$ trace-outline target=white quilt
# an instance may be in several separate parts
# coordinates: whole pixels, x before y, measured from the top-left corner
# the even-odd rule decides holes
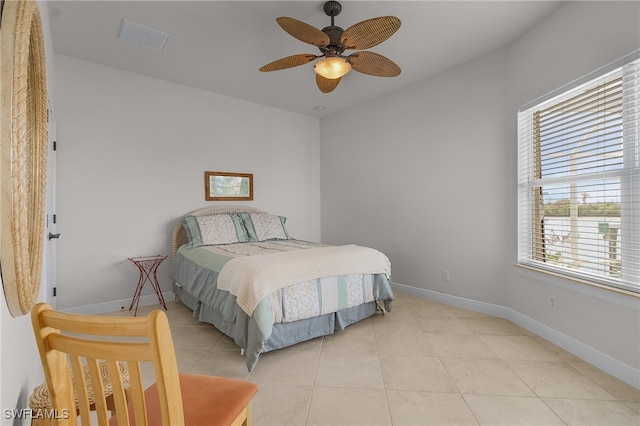
[[[390,263],[388,258],[382,253],[374,249],[355,245],[346,245],[342,246],[332,246],[253,256],[233,258],[226,263],[218,276],[217,285],[219,289],[228,291],[236,297],[238,305],[251,317],[255,308],[262,299],[275,291],[290,285],[318,278],[354,274],[381,274],[390,275]]]

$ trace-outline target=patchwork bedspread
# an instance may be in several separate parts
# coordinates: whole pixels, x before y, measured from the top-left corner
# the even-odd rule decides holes
[[[294,322],[344,310],[375,301],[385,301],[388,310],[393,296],[389,281],[390,264],[385,255],[373,249],[361,248],[371,258],[364,262],[365,269],[331,275],[330,268],[323,269],[325,276],[306,279],[305,272],[291,274],[292,280],[304,279],[291,285],[287,282],[269,284],[257,298],[254,309],[247,306],[240,308],[237,291],[238,275],[231,273],[235,280],[233,284],[219,285],[226,264],[233,265],[232,259],[238,259],[257,256],[264,260],[286,258],[286,253],[304,251],[304,255],[293,255],[301,259],[331,251],[331,246],[298,240],[276,240],[269,241],[189,248],[185,245],[178,249],[174,262],[173,278],[192,298],[220,313],[221,320],[234,326],[224,325],[234,330],[232,337],[240,347],[246,349],[248,369],[252,369],[271,335],[274,324]],[[360,251],[356,246],[342,246],[336,253],[343,255]],[[238,323],[250,323],[257,331],[253,333],[244,332]],[[287,276],[287,272],[275,276]],[[268,266],[272,262],[261,262]],[[342,272],[350,270],[347,266]]]
[[[220,272],[217,284],[219,289],[228,291],[237,298],[237,304],[251,317],[259,302],[266,297],[288,286],[296,287],[295,293],[285,292],[284,294],[308,295],[311,299],[320,299],[339,310],[339,295],[347,294],[356,295],[357,305],[371,300],[372,295],[371,288],[363,285],[362,276],[366,274],[381,274],[390,275],[390,263],[387,257],[379,251],[370,248],[352,245],[329,246],[253,256],[237,257],[228,261]],[[330,280],[323,286],[315,285],[317,279],[345,276],[346,280]],[[291,304],[303,299],[299,297],[289,299]],[[311,312],[308,317],[315,315]]]
[[[215,284],[218,289],[227,291],[235,297],[238,304],[248,316],[252,317],[260,304],[259,314],[268,311],[272,314],[271,323],[289,322],[316,316],[374,301],[372,274],[383,274],[389,277],[390,264],[387,258],[377,250],[352,245],[346,246],[330,246],[298,240],[278,240],[274,241],[207,246],[190,249],[185,246],[179,249],[176,259],[176,273],[181,273],[181,257],[188,259],[203,269],[193,276],[200,277],[211,273],[208,281]],[[190,294],[211,305],[210,289],[189,279],[184,273],[180,282]]]

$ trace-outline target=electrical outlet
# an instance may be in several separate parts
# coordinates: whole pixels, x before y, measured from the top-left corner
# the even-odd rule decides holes
[[[552,311],[556,311],[557,309],[557,299],[554,297],[550,297],[549,300],[549,306]]]
[[[448,282],[450,278],[449,271],[447,270],[442,270],[442,281]]]

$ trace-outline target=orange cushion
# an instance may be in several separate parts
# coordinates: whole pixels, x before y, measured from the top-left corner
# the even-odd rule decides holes
[[[246,381],[214,376],[179,374],[185,419],[185,425],[201,426],[206,425],[213,425],[229,426],[249,403],[258,390],[257,385]],[[145,390],[145,395],[149,425],[161,425],[161,415],[157,387],[156,383]],[[130,420],[133,425],[135,421],[132,409],[130,404]],[[110,421],[110,425],[118,425],[115,415]]]

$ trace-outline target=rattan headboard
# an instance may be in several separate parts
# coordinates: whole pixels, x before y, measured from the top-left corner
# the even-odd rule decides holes
[[[171,254],[173,259],[179,247],[188,241],[182,225],[184,217],[189,215],[196,216],[202,216],[221,213],[241,212],[254,213],[266,213],[259,209],[252,207],[240,205],[220,205],[200,209],[190,212],[179,218],[174,226],[172,236],[172,241]]]

